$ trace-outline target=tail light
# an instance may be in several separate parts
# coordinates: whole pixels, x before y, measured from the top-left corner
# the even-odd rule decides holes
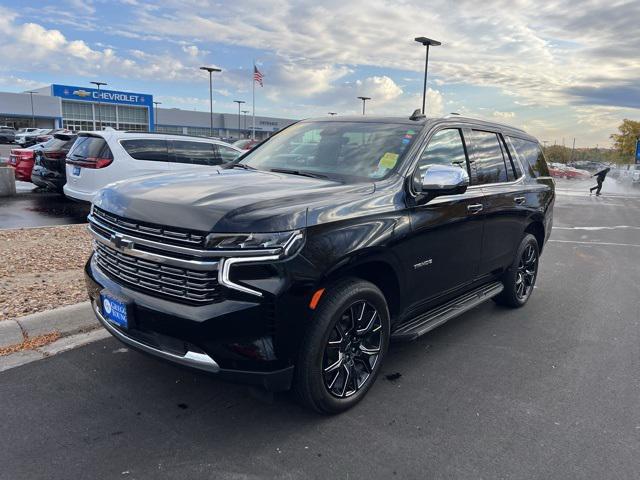
[[[113,158],[104,158],[92,157],[88,157],[82,160],[74,159],[69,159],[68,157],[66,163],[83,167],[83,168],[96,169],[100,169],[108,166],[113,162]]]

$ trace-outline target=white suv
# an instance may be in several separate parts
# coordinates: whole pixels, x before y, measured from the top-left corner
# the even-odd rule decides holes
[[[201,169],[207,166],[216,166],[231,162],[243,153],[240,149],[220,141],[206,138],[164,134],[127,132],[117,131],[109,128],[103,131],[81,132],[66,158],[66,174],[67,182],[64,188],[65,195],[73,199],[90,202],[98,191],[110,183],[139,176],[164,173],[188,169]]]

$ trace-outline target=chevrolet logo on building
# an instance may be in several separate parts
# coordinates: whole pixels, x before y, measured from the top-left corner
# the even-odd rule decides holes
[[[81,89],[82,90],[77,90],[73,91],[73,95],[75,95],[81,97],[86,97],[91,96],[91,92],[86,91]]]

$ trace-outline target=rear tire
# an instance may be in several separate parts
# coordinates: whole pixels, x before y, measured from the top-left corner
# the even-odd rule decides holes
[[[355,278],[344,278],[327,287],[316,310],[311,319],[311,324],[302,342],[294,380],[294,388],[298,398],[303,404],[320,413],[335,414],[351,408],[365,396],[377,377],[388,348],[390,333],[390,318],[386,301],[381,291],[372,283]]]
[[[502,279],[504,290],[498,295],[494,297],[494,301],[499,304],[514,308],[518,308],[524,306],[530,298],[534,288],[537,277],[539,257],[539,247],[536,238],[530,234],[525,234],[517,250],[513,263],[505,272]]]

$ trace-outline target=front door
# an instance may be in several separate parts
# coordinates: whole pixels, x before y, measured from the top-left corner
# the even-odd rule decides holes
[[[402,254],[411,280],[409,297],[412,305],[411,310],[418,310],[431,300],[451,292],[461,286],[472,282],[476,278],[480,256],[483,228],[483,191],[478,188],[469,188],[466,193],[436,197],[426,204],[413,207],[410,212],[412,233]],[[428,166],[436,164],[457,166],[469,171],[468,160],[460,129],[448,128],[437,131],[432,137],[420,157],[418,167],[422,173]]]

